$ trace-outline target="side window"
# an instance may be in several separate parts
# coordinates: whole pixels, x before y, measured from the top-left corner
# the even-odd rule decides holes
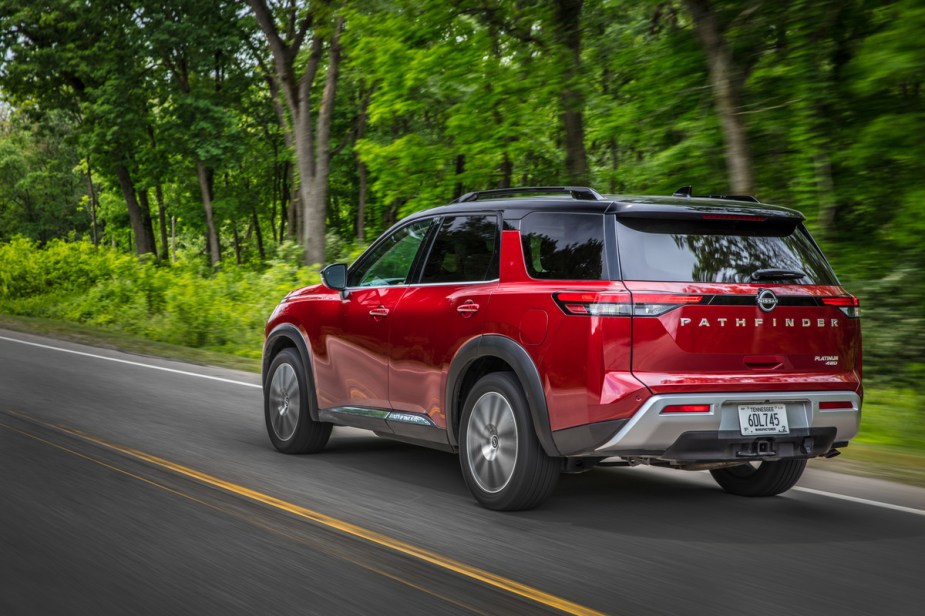
[[[394,232],[378,245],[358,266],[349,272],[347,287],[370,287],[396,285],[404,283],[412,267],[415,257],[434,219],[424,219],[405,226]]]
[[[539,279],[600,280],[604,277],[604,216],[599,214],[573,213],[543,213],[535,212],[524,217],[521,223],[521,235],[526,267],[530,276]]]
[[[497,217],[493,215],[471,215],[467,216],[453,216],[444,218],[424,267],[421,283],[472,282],[491,280],[498,277],[499,267],[499,230]]]

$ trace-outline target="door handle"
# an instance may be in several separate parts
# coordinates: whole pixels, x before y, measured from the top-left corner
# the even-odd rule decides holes
[[[380,305],[380,306],[369,311],[369,315],[374,318],[382,318],[387,317],[389,313],[389,309],[385,307]]]
[[[463,317],[468,318],[477,313],[479,309],[479,305],[470,300],[462,304],[457,307],[457,312],[461,314]]]

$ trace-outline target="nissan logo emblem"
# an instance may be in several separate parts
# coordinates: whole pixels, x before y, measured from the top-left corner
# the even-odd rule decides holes
[[[778,297],[769,289],[759,290],[757,297],[757,304],[760,309],[765,312],[770,312],[778,305]]]

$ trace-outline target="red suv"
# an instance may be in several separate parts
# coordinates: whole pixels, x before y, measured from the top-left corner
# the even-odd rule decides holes
[[[294,291],[283,299],[267,323],[263,367],[266,424],[273,446],[285,453],[317,452],[325,446],[333,425],[366,428],[380,435],[459,454],[463,477],[478,502],[492,509],[514,510],[535,507],[550,494],[561,472],[580,472],[596,466],[646,464],[710,472],[724,490],[743,496],[769,496],[788,490],[799,478],[809,457],[833,457],[858,431],[861,405],[861,342],[858,301],[842,288],[796,211],[760,203],[749,197],[693,197],[688,186],[669,197],[604,196],[582,187],[544,187],[485,191],[464,195],[449,205],[418,213],[393,226],[350,266],[332,264],[322,271],[323,284]]]

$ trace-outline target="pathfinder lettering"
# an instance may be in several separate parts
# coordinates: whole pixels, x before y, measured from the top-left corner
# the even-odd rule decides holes
[[[834,328],[839,327],[839,320],[834,318],[830,319],[828,324],[824,318],[814,319],[805,318],[800,320],[798,324],[796,319],[789,319],[783,319],[783,326],[788,328],[797,327],[810,327],[815,326],[819,328],[823,328],[827,327]],[[696,326],[699,327],[710,327],[717,323],[719,327],[725,327],[729,318],[717,318],[713,319],[705,318],[701,318]],[[747,327],[749,324],[749,319],[741,318],[735,318],[735,327]],[[766,325],[765,319],[761,318],[756,318],[752,320],[753,327],[761,327]],[[693,323],[691,318],[682,317],[680,320],[680,326],[687,326]],[[778,319],[771,319],[771,327],[778,327]]]

